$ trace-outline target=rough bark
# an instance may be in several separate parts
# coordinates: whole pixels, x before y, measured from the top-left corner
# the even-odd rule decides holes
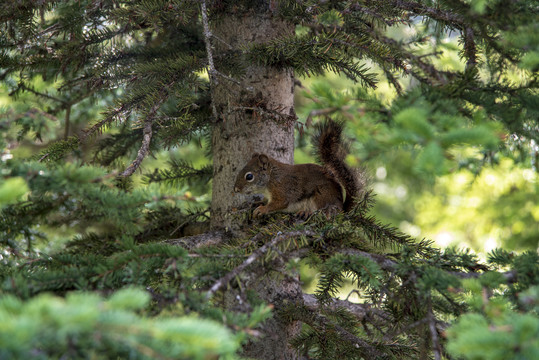
[[[248,199],[245,195],[234,195],[233,188],[236,175],[251,157],[253,152],[265,153],[283,162],[293,163],[293,151],[294,147],[293,128],[295,117],[293,106],[294,81],[292,70],[258,66],[246,62],[242,77],[229,78],[230,74],[219,68],[219,61],[215,61],[217,74],[212,85],[212,98],[218,114],[212,137],[214,174],[213,182],[211,227],[215,230],[224,229],[236,229],[241,226],[233,216],[234,210]],[[258,8],[256,13],[224,16],[213,23],[212,34],[212,43],[217,59],[220,53],[240,50],[249,44],[265,42],[277,37],[292,34],[295,26],[273,16],[269,10],[263,13]],[[275,316],[265,322],[261,330],[262,337],[243,346],[243,355],[250,358],[263,359],[298,359],[297,354],[289,345],[289,339],[299,333],[301,325],[297,322],[287,323]],[[300,285],[296,278],[283,278],[279,271],[267,273],[261,268],[264,273],[253,274],[248,278],[241,278],[245,287],[255,290],[264,302],[274,305],[277,310],[283,302],[300,300],[302,295]],[[224,299],[227,308],[246,312],[250,311],[248,302],[242,300],[246,295],[239,289],[233,289],[229,287],[226,291]]]

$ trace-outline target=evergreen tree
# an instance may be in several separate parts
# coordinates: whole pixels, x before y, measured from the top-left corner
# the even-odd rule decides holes
[[[415,240],[371,216],[373,193],[365,190],[352,211],[329,218],[317,213],[305,220],[279,212],[256,220],[250,216],[255,197],[230,196],[236,174],[256,150],[292,164],[295,128],[303,131],[315,117],[354,118],[359,112],[366,132],[357,139],[370,154],[398,146],[410,149],[415,169],[426,177],[447,172],[453,163],[452,152],[461,145],[476,147],[483,163],[495,162],[500,153],[537,161],[538,126],[537,73],[539,62],[536,4],[532,1],[469,0],[417,1],[170,1],[21,1],[0,3],[0,78],[16,106],[1,109],[0,254],[0,358],[233,358],[241,356],[263,359],[433,359],[451,358],[482,359],[533,358],[539,356],[539,256],[535,250],[516,254],[498,248],[484,262],[467,250],[437,249],[427,240]],[[355,95],[338,97],[323,85],[308,91],[314,103],[307,116],[298,118],[293,105],[294,88],[303,86],[296,77],[317,75],[335,71],[360,84]],[[191,142],[199,142],[214,165],[197,167],[186,158],[171,158],[169,166],[137,177],[137,171],[153,152],[189,147]],[[458,37],[462,68],[447,69],[436,60],[447,36]],[[304,293],[297,274],[301,266],[319,273],[315,294]],[[386,80],[399,96],[388,105],[367,90]],[[337,298],[346,289],[360,295],[360,303]],[[415,29],[411,37],[399,34],[406,29]],[[211,208],[206,197],[211,179]],[[471,155],[465,163],[471,166],[477,158]]]

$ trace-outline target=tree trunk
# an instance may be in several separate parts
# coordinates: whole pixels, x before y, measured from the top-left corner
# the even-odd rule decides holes
[[[247,199],[245,195],[239,194],[234,195],[233,188],[236,176],[251,157],[254,152],[264,153],[285,163],[293,163],[294,140],[293,135],[293,121],[295,117],[293,102],[294,81],[292,70],[257,66],[246,64],[245,76],[239,80],[239,85],[218,75],[213,91],[213,100],[220,118],[214,128],[212,138],[213,154],[212,217],[211,222],[212,228],[232,228],[236,225],[231,217],[232,211]],[[279,36],[292,34],[295,26],[274,18],[268,14],[253,14],[239,17],[231,16],[218,20],[213,33],[236,51],[248,44],[266,42]],[[213,41],[214,46],[218,49],[229,50],[221,41]]]
[[[213,182],[211,227],[215,229],[237,229],[242,225],[232,216],[235,209],[247,199],[246,195],[234,195],[233,189],[236,176],[251,157],[254,152],[264,153],[283,162],[292,163],[294,146],[293,127],[296,118],[293,106],[294,80],[292,70],[258,66],[246,63],[244,76],[238,80],[240,85],[219,75],[213,87],[213,100],[220,118],[214,128],[212,138],[214,171]],[[216,21],[212,30],[215,37],[212,44],[218,55],[220,51],[236,51],[249,44],[267,42],[277,37],[294,34],[294,26],[268,14],[253,13],[237,15],[228,15]],[[287,323],[275,316],[264,323],[262,330],[262,337],[244,346],[243,355],[250,358],[263,359],[297,359],[297,355],[289,345],[290,338],[299,333],[301,324],[297,323]],[[255,290],[266,303],[275,305],[276,309],[284,302],[301,299],[301,289],[298,281],[275,276],[275,271],[268,274],[259,274],[251,279],[242,279],[247,287]],[[248,312],[247,303],[239,300],[244,296],[239,290],[229,289],[225,295],[226,308]],[[217,71],[221,71],[217,60]]]

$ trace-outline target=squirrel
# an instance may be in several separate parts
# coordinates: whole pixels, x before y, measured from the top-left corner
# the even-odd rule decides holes
[[[262,193],[268,200],[267,205],[261,205],[254,210],[253,215],[257,217],[275,211],[295,212],[302,217],[306,216],[317,210],[323,210],[327,217],[341,211],[348,211],[353,207],[362,187],[361,182],[356,172],[348,167],[344,160],[347,152],[341,138],[343,123],[330,120],[318,125],[318,132],[314,139],[318,155],[324,166],[312,163],[291,165],[280,162],[264,154],[254,153],[251,159],[238,174],[233,188],[236,193]],[[346,194],[343,200],[343,188]]]

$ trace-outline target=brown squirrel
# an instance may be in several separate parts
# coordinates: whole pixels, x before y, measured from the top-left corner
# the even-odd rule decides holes
[[[235,182],[234,191],[248,194],[261,193],[268,199],[268,204],[260,206],[254,210],[253,216],[260,216],[274,211],[297,212],[301,217],[322,209],[328,216],[342,210],[349,211],[353,206],[362,186],[356,172],[348,167],[344,160],[346,153],[341,137],[343,127],[342,123],[329,120],[318,126],[318,134],[314,139],[318,154],[324,166],[313,164],[303,164],[291,165],[280,162],[264,154],[254,153],[251,159],[238,174]],[[346,196],[343,202],[343,188]]]

